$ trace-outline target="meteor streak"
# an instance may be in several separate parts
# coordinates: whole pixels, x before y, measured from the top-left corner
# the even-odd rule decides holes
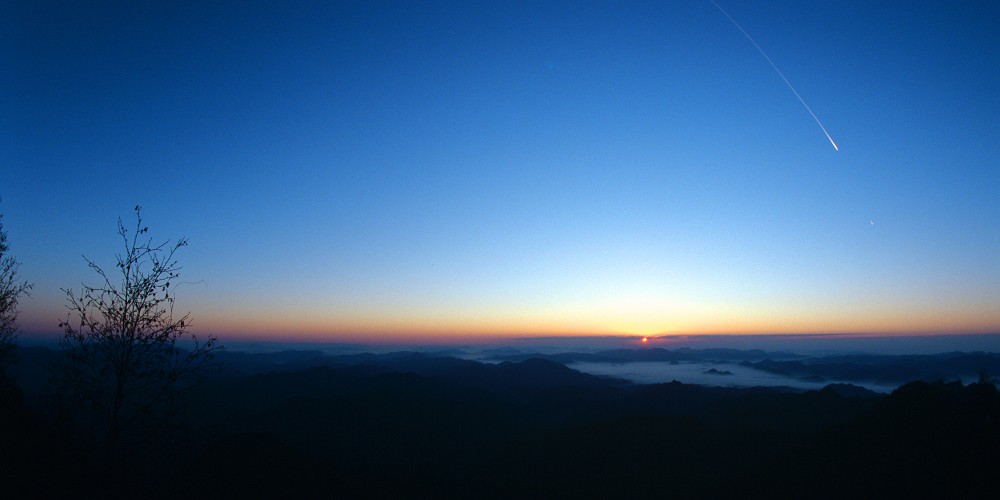
[[[819,119],[790,82],[766,53],[744,28],[733,18],[714,0],[709,0],[714,6],[728,18],[731,22],[754,46],[778,74],[816,122],[837,152],[839,148],[833,139]]]

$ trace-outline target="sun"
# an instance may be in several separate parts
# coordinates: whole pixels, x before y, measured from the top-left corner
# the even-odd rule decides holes
[[[647,344],[649,340],[647,336],[646,338],[645,336],[641,338],[641,342],[645,344],[646,342]]]

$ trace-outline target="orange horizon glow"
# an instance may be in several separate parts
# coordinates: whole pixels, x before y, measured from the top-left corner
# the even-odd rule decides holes
[[[937,320],[920,314],[884,319],[874,316],[856,317],[847,322],[830,316],[799,320],[747,315],[746,319],[732,317],[709,321],[676,321],[667,327],[657,327],[654,323],[571,320],[561,321],[557,318],[502,317],[462,318],[435,317],[431,315],[375,318],[362,315],[351,317],[320,315],[302,310],[283,314],[239,314],[222,316],[192,315],[194,330],[239,338],[277,340],[393,342],[407,341],[438,342],[468,341],[477,339],[492,340],[532,337],[618,336],[659,338],[696,335],[874,335],[880,336],[1000,333],[1000,318],[962,313],[944,314]]]
[[[825,328],[807,329],[797,325],[768,328],[736,328],[732,325],[728,328],[694,328],[655,332],[633,331],[605,328],[573,328],[533,327],[524,325],[483,322],[475,325],[464,323],[412,323],[389,321],[381,323],[368,323],[352,322],[326,326],[322,324],[298,324],[271,322],[265,323],[196,321],[193,331],[211,333],[223,337],[242,340],[322,342],[329,341],[373,343],[415,343],[444,344],[457,342],[474,343],[487,343],[529,338],[614,337],[634,339],[641,342],[644,338],[651,344],[666,340],[713,336],[785,336],[789,338],[834,336],[843,337],[875,337],[989,334],[1000,332],[1000,323],[966,324],[945,326],[929,324],[914,325],[910,328],[891,328],[887,325],[862,324],[855,328],[838,328],[835,324]]]
[[[839,329],[812,331],[790,329],[709,331],[705,330],[677,331],[648,334],[602,330],[533,330],[529,329],[487,330],[434,329],[428,325],[425,329],[390,327],[381,328],[370,325],[364,328],[346,329],[311,329],[292,328],[288,325],[236,325],[194,320],[190,332],[198,336],[214,335],[225,341],[295,342],[310,343],[339,342],[370,344],[405,344],[446,345],[458,343],[469,344],[488,344],[530,339],[591,338],[617,338],[640,345],[660,345],[710,337],[780,337],[790,339],[829,338],[873,338],[1000,334],[1000,326],[975,329],[939,329],[931,328],[907,330],[890,330],[874,331]],[[27,331],[45,331],[28,327]]]
[[[701,304],[648,300],[591,302],[524,307],[469,307],[465,308],[372,306],[363,304],[327,306],[286,300],[279,304],[233,304],[206,302],[196,303],[191,312],[191,331],[197,335],[215,335],[225,339],[258,341],[394,343],[485,343],[524,338],[553,337],[618,337],[656,341],[687,336],[764,335],[814,335],[908,336],[1000,333],[1000,309],[984,307],[980,304],[943,304],[937,307],[890,304],[860,309],[833,305],[822,311],[797,310],[763,305],[739,304],[725,307],[714,304]],[[22,331],[53,332],[52,310],[36,303],[27,305],[22,316]]]
[[[988,335],[1000,334],[1000,329],[995,330],[968,332],[963,331],[947,332],[938,331],[918,332],[829,332],[807,333],[735,333],[731,332],[642,336],[628,334],[574,333],[556,334],[546,333],[524,334],[481,334],[471,333],[451,335],[402,332],[334,332],[325,334],[273,333],[212,332],[224,341],[315,343],[346,343],[370,345],[487,345],[528,340],[591,338],[617,339],[638,346],[658,346],[665,347],[675,343],[682,343],[705,338],[720,337],[779,337],[790,340],[827,339],[902,338],[947,336]],[[204,334],[208,332],[194,332]]]

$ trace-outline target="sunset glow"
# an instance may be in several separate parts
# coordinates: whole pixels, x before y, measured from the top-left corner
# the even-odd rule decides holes
[[[880,335],[1000,332],[1000,169],[996,169],[999,63],[995,8],[982,3],[953,9],[946,1],[914,13],[903,4],[721,3],[695,1],[621,5],[614,3],[326,3],[291,9],[281,3],[161,4],[47,7],[23,1],[17,9],[4,102],[0,211],[23,276],[35,284],[31,297],[21,302],[19,322],[27,336],[58,336],[67,289],[95,283],[83,255],[107,267],[118,249],[114,222],[140,203],[153,238],[189,238],[179,257],[185,282],[177,291],[177,309],[191,312],[196,331],[236,339],[374,342],[459,342],[537,336],[615,336],[656,339],[663,335],[845,333]]]

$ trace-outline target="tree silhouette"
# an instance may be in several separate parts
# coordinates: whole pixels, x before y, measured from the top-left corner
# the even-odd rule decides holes
[[[9,249],[6,233],[3,229],[2,220],[2,214],[0,214],[0,386],[6,386],[10,380],[7,371],[15,359],[15,343],[18,333],[16,321],[18,300],[22,296],[27,295],[32,286],[26,281],[22,281],[18,274],[19,262],[7,254]]]
[[[64,333],[62,344],[67,356],[54,366],[59,393],[74,406],[79,418],[94,425],[95,437],[103,443],[107,465],[118,460],[123,440],[131,430],[144,426],[167,426],[180,396],[203,380],[203,369],[212,362],[213,352],[221,347],[214,335],[201,342],[190,331],[189,313],[178,317],[174,313],[174,295],[181,269],[175,258],[176,252],[187,245],[186,239],[156,244],[147,236],[148,228],[143,225],[140,207],[135,206],[136,223],[134,229],[127,229],[119,218],[118,230],[125,252],[117,254],[116,271],[108,273],[93,261],[84,257],[88,264],[102,279],[98,286],[83,285],[79,294],[65,288],[70,313],[60,325]]]
[[[987,384],[992,385],[996,385],[996,378],[990,375],[985,368],[981,368],[979,371],[978,383],[985,385]]]

